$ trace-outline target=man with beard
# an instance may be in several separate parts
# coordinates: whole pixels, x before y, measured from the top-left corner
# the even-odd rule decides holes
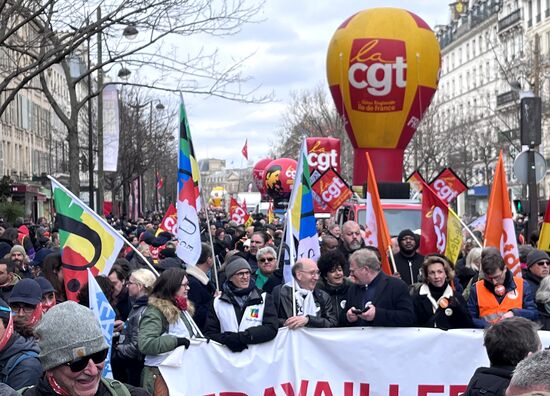
[[[365,247],[365,244],[361,234],[361,230],[359,225],[356,221],[349,220],[342,225],[342,232],[341,232],[339,249],[345,257],[346,261],[343,269],[344,273],[344,276],[348,277],[350,275],[349,270],[349,262],[348,260],[351,254],[357,250]]]
[[[21,279],[16,273],[15,263],[8,259],[0,258],[0,298],[7,302],[15,284]]]
[[[417,241],[417,237],[410,229],[406,229],[401,231],[397,238],[399,247],[399,251],[394,257],[397,272],[400,278],[409,286],[418,281],[418,276],[425,257],[417,253],[418,244]]]
[[[16,267],[16,271],[21,278],[32,278],[32,272],[29,263],[29,257],[28,257],[24,247],[20,245],[15,245],[11,248],[10,255],[10,259],[14,262]]]

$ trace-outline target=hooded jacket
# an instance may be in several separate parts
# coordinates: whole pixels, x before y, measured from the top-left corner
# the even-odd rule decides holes
[[[40,362],[37,356],[40,351],[36,342],[34,339],[26,339],[14,332],[10,340],[2,351],[0,351],[0,368],[1,376],[0,380],[15,389],[19,389],[27,386],[36,385],[42,375],[43,370]],[[20,355],[31,352],[33,356],[22,359],[18,364],[13,367],[7,367],[10,358],[17,359],[16,355]],[[9,376],[6,371],[11,369]],[[4,378],[7,374],[7,380]]]
[[[513,373],[514,367],[510,366],[493,366],[491,367],[481,367],[476,370],[473,376],[470,380],[466,391],[462,396],[503,396],[510,382]]]

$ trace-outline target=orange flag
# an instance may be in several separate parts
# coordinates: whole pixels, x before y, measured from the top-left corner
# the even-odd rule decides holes
[[[392,272],[388,258],[388,252],[391,241],[380,200],[374,171],[368,152],[366,154],[368,170],[367,183],[366,217],[365,228],[365,241],[367,245],[373,246],[378,248],[381,258],[381,264],[382,270],[387,274],[391,276]]]
[[[496,168],[488,207],[484,245],[499,248],[506,265],[512,272],[516,276],[521,276],[521,270],[514,224],[512,218],[512,212],[508,194],[502,151],[501,150]]]

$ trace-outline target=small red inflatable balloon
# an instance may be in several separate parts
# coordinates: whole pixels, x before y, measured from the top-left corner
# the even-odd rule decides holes
[[[274,160],[270,158],[266,158],[259,161],[254,165],[252,173],[252,177],[255,184],[258,190],[262,195],[262,196],[266,194],[265,184],[264,181],[264,177],[265,169],[268,164]]]
[[[267,165],[264,172],[265,188],[268,195],[275,200],[284,200],[289,198],[296,174],[297,164],[295,160],[287,158],[275,159]]]

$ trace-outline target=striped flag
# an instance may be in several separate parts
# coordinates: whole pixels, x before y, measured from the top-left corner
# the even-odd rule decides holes
[[[200,208],[199,173],[198,165],[195,154],[183,98],[181,98],[180,111],[180,127],[178,181],[177,214],[177,218],[178,222],[177,231],[178,244],[176,250],[177,256],[188,265],[195,265],[199,258],[201,253],[201,245],[200,226],[198,216]]]
[[[87,268],[91,270],[94,275],[103,274],[107,276],[125,242],[122,236],[105,221],[56,180],[49,175],[52,186],[52,193],[54,200],[56,212],[56,223],[59,229],[59,235],[64,281],[68,299],[78,301],[77,295],[81,287],[88,282]]]
[[[502,150],[499,155],[499,159],[495,171],[489,202],[487,214],[486,226],[484,235],[485,237],[484,245],[499,249],[507,267],[512,271],[513,275],[521,277],[521,269],[514,224],[512,218],[512,212],[509,199]]]
[[[316,221],[314,214],[309,168],[307,157],[306,143],[304,139],[300,149],[295,180],[292,189],[288,208],[287,227],[287,237],[286,241],[288,246],[296,246],[296,249],[290,249],[289,253],[292,257],[285,259],[285,265],[284,272],[286,281],[291,281],[290,264],[296,258],[306,257],[317,261],[320,255],[319,241],[316,228]],[[289,238],[293,238],[292,244],[289,243]]]
[[[550,201],[549,199],[544,217],[544,221],[542,225],[538,242],[538,249],[546,251],[550,251]]]

